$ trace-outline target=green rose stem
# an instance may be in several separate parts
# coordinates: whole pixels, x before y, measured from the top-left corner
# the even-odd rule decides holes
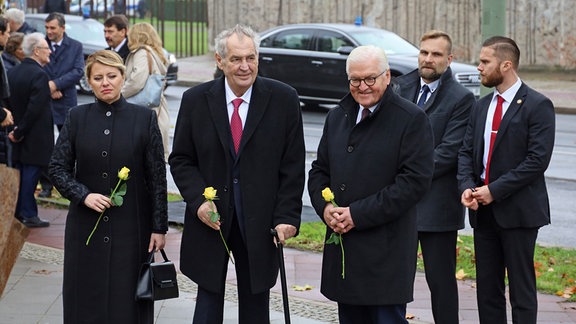
[[[222,231],[220,227],[219,232],[220,236],[223,243],[230,259],[232,263],[233,264],[234,264],[234,260],[225,240]],[[213,209],[212,210],[208,212],[210,219],[213,223],[217,222],[220,218],[220,216],[218,212],[214,212]],[[216,190],[215,192],[214,190],[214,195],[212,199],[206,198],[208,196],[205,193],[204,196],[208,202],[209,202],[214,206],[213,198],[214,199],[218,199],[215,195]],[[208,195],[209,198],[211,196],[209,195]]]
[[[342,279],[345,279],[345,256],[343,244],[343,238],[341,234],[333,232],[330,236],[326,243],[327,244],[331,244],[340,245],[341,249],[342,257]],[[328,186],[322,192],[323,197],[326,202],[330,202],[334,207],[339,208],[338,204],[335,202],[333,193]]]
[[[101,212],[94,227],[86,241],[85,245],[88,246],[92,236],[97,228],[102,217],[106,209],[105,210]],[[120,178],[116,186],[112,192],[110,198],[114,200],[118,200],[119,199],[114,199],[116,194],[116,192],[120,185],[123,179],[121,178]],[[120,204],[116,206],[121,206],[123,201],[124,200],[120,199]],[[121,197],[123,194],[118,197],[121,198]],[[125,189],[124,192],[125,194]]]

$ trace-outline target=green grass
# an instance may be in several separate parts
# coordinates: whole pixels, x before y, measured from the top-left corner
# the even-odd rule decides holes
[[[550,294],[554,294],[565,297],[569,301],[576,302],[576,249],[571,249],[556,247],[545,247],[537,245],[535,252],[535,259],[534,264],[537,277],[537,287],[539,291]],[[299,236],[291,239],[287,240],[286,245],[288,247],[318,252],[322,251],[325,234],[325,225],[321,222],[307,222],[301,224]],[[458,239],[457,248],[457,275],[463,277],[460,279],[475,279],[475,261],[473,237],[468,235],[460,235]],[[418,250],[417,266],[418,270],[423,271],[423,263],[421,254]]]
[[[183,57],[197,55],[202,55],[208,53],[208,44],[212,42],[212,40],[208,40],[208,33],[206,23],[200,22],[179,22],[168,20],[164,21],[163,44],[164,48],[178,57]],[[154,19],[151,22],[150,18],[140,19],[129,18],[131,25],[141,22],[146,22],[150,23],[155,27],[161,38],[162,38],[162,31],[160,27],[161,21]],[[103,17],[99,21],[104,22]]]

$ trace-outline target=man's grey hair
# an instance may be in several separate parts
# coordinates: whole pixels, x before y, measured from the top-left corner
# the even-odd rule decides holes
[[[383,72],[389,70],[389,66],[387,57],[385,52],[382,48],[372,45],[366,45],[364,46],[359,46],[352,50],[347,59],[346,64],[346,72],[349,76],[350,72],[350,64],[364,61],[375,58],[378,60],[380,67],[380,71]]]
[[[25,20],[25,12],[17,8],[9,8],[4,14],[5,18],[19,25],[23,24]]]
[[[241,37],[245,36],[250,38],[253,41],[257,56],[259,52],[260,39],[259,35],[252,28],[242,25],[238,24],[234,27],[223,31],[215,38],[215,51],[220,57],[225,58],[227,54],[227,39],[231,36],[235,34]]]
[[[39,32],[35,32],[24,36],[24,38],[22,44],[22,48],[24,53],[26,57],[30,57],[34,54],[34,49],[39,46],[42,46],[45,38],[45,35]]]

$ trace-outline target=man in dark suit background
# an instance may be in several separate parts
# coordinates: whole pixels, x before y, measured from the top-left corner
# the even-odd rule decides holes
[[[50,79],[49,84],[52,100],[52,106],[53,120],[58,129],[61,129],[69,109],[77,105],[77,94],[76,85],[83,75],[84,63],[82,44],[76,40],[70,38],[65,32],[65,17],[62,13],[53,12],[48,15],[45,20],[46,39],[52,51],[49,64],[44,67]],[[49,181],[44,170],[41,180],[42,190],[39,194],[39,197],[51,197],[52,185]]]
[[[305,152],[302,121],[298,96],[294,89],[280,82],[258,76],[258,35],[248,27],[238,25],[219,34],[215,43],[217,65],[225,73],[222,77],[187,90],[183,96],[174,134],[173,149],[169,159],[172,176],[187,204],[181,248],[181,271],[199,285],[193,323],[223,323],[224,294],[228,256],[218,230],[220,230],[233,254],[238,284],[239,308],[239,323],[269,323],[269,289],[275,285],[278,272],[277,256],[270,229],[275,228],[282,243],[287,239],[296,235],[300,224],[304,180]],[[206,187],[215,187],[219,199],[213,204],[206,201],[202,195]],[[220,221],[210,221],[210,211],[220,212]]]
[[[326,239],[334,232],[342,235],[342,246],[324,244],[321,292],[328,298],[337,302],[340,323],[406,323],[406,303],[412,302],[417,250],[416,204],[429,189],[433,171],[433,156],[432,131],[427,116],[419,107],[402,98],[389,88],[390,70],[384,50],[374,46],[359,46],[352,51],[347,59],[346,68],[351,90],[327,116],[317,155],[309,174],[308,188],[312,204],[319,216],[327,224]],[[325,201],[321,192],[327,187],[332,188],[338,208]],[[342,248],[346,256],[343,263]]]
[[[106,50],[115,50],[123,59],[125,63],[126,58],[130,52],[128,45],[128,39],[127,37],[129,22],[125,15],[113,15],[107,19],[104,23],[104,34],[106,42],[109,46]]]
[[[9,133],[9,138],[14,144],[14,160],[20,172],[20,188],[16,210],[16,217],[28,227],[44,227],[49,226],[49,222],[42,220],[38,217],[38,210],[34,194],[42,168],[47,167],[54,144],[54,136],[52,118],[50,107],[50,92],[48,84],[48,76],[42,67],[50,62],[50,49],[42,33],[33,33],[25,36],[22,45],[23,50],[26,57],[21,63],[10,70],[8,76],[11,87],[10,104],[14,118],[14,130]]]
[[[494,92],[480,99],[470,115],[470,119],[459,155],[458,176],[462,204],[469,209],[470,222],[474,230],[477,282],[477,294],[480,323],[506,323],[505,277],[507,273],[513,322],[525,324],[537,323],[537,296],[534,263],[534,250],[539,228],[550,223],[549,202],[544,173],[549,164],[553,150],[555,133],[555,118],[553,104],[548,98],[530,88],[520,80],[517,74],[521,51],[511,38],[496,36],[486,40],[481,47],[479,67],[482,84],[487,87],[495,87]]]
[[[458,154],[466,128],[470,111],[475,103],[474,95],[454,80],[450,66],[452,59],[452,41],[447,33],[436,30],[427,31],[421,38],[418,69],[397,78],[396,82],[400,88],[400,95],[406,99],[419,104],[429,117],[434,132],[434,173],[431,189],[417,205],[418,239],[421,247],[424,263],[426,279],[431,293],[432,309],[435,323],[452,324],[459,322],[458,291],[456,277],[456,247],[458,230],[464,228],[464,209],[461,204],[457,180],[457,165]]]

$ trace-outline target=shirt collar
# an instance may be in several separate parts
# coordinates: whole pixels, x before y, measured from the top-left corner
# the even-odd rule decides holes
[[[495,89],[494,90],[493,96],[492,100],[495,100],[496,96],[499,95],[504,98],[504,99],[507,103],[511,103],[513,100],[522,84],[521,78],[517,78],[516,82],[509,88],[501,94]]]
[[[439,85],[440,79],[438,79],[430,83],[425,83],[420,77],[420,92],[422,92],[422,88],[425,84],[426,85],[429,87],[431,93],[434,93]]]
[[[115,52],[119,52],[123,45],[127,42],[127,38],[124,38],[122,42],[116,47],[114,49]]]
[[[230,87],[228,83],[228,79],[226,77],[225,79],[225,83],[226,101],[227,105],[231,103],[234,99],[238,98],[242,98],[245,103],[249,104],[250,102],[251,94],[253,87],[253,85],[249,87],[247,91],[240,97],[237,97],[234,93]]]

